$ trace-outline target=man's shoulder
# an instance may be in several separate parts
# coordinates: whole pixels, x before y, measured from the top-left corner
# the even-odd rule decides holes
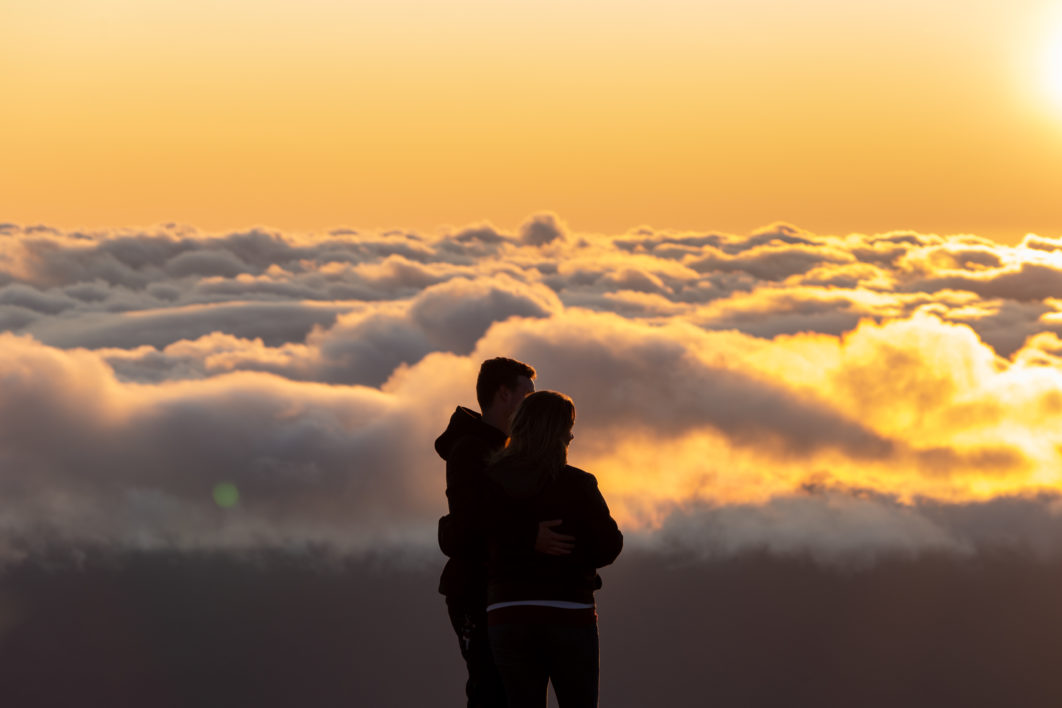
[[[466,408],[459,406],[451,418],[447,428],[435,441],[435,448],[439,455],[445,459],[449,459],[456,454],[468,454],[468,450],[489,449],[504,445],[505,438],[503,433],[482,420],[479,414]]]
[[[485,468],[493,454],[504,447],[505,437],[468,433],[455,439],[448,461],[460,464],[474,464]]]
[[[501,447],[483,435],[468,433],[456,438],[453,444],[452,455],[456,457],[474,454],[481,454],[485,455]]]

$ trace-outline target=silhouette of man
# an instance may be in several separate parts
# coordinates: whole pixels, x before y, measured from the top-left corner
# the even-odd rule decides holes
[[[466,690],[468,708],[505,708],[506,701],[501,681],[490,652],[486,618],[487,558],[486,530],[488,522],[486,467],[492,454],[504,447],[509,433],[509,421],[524,397],[534,391],[535,369],[515,359],[499,357],[482,362],[476,385],[476,392],[481,414],[459,405],[452,415],[447,428],[435,441],[435,449],[446,462],[446,491],[449,513],[440,519],[438,532],[440,548],[449,557],[440,579],[439,592],[445,596],[450,620],[458,637],[461,653],[468,670]],[[574,537],[553,532],[551,528],[560,524],[562,520],[550,520],[528,527],[524,533],[527,547],[553,556],[571,553]]]

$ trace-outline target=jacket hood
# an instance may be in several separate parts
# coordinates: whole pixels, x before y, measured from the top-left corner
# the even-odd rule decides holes
[[[434,445],[436,451],[442,459],[446,460],[458,441],[465,437],[470,436],[480,438],[492,446],[501,446],[505,441],[506,437],[504,433],[493,426],[483,421],[481,414],[477,412],[462,406],[458,406],[449,421],[447,428],[435,441]]]
[[[536,495],[544,489],[550,480],[550,476],[546,466],[539,461],[520,457],[506,457],[488,467],[488,477],[514,499],[525,499]]]

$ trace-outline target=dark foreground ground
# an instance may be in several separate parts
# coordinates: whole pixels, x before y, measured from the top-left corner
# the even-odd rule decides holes
[[[1062,698],[1062,566],[1004,554],[962,560],[942,558],[884,562],[862,570],[825,568],[809,562],[753,556],[713,564],[627,552],[606,574],[599,600],[602,653],[601,705],[606,708],[657,706],[1058,706]],[[0,572],[0,705],[22,708],[37,706],[233,707],[316,706],[462,706],[462,668],[435,584],[438,568],[356,560],[327,570],[303,557],[269,554],[238,561],[222,555],[150,554],[86,557],[79,568],[64,560],[28,561]]]

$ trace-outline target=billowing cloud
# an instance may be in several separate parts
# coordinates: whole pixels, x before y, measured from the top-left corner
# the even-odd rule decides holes
[[[43,345],[30,338],[6,334],[0,343],[0,466],[5,472],[0,484],[11,505],[1,524],[9,534],[38,528],[59,539],[158,545],[283,543],[318,540],[356,547],[371,539],[400,538],[428,526],[442,490],[437,476],[431,474],[433,450],[406,442],[433,435],[435,420],[416,397],[433,386],[459,395],[438,372],[459,370],[469,364],[447,355],[434,355],[407,384],[393,383],[389,393],[372,387],[342,387],[294,382],[276,375],[248,372],[150,385],[119,382],[101,356],[86,350],[63,351]],[[218,484],[234,484],[239,494],[239,508],[230,513],[216,507],[212,495]],[[439,380],[423,387],[422,377]]]
[[[132,546],[219,547],[324,543],[351,551],[391,543],[430,545],[432,524],[444,508],[441,465],[430,447],[455,404],[475,405],[473,383],[480,360],[501,354],[523,358],[539,370],[538,386],[570,393],[579,409],[571,461],[593,472],[625,528],[651,548],[675,547],[717,559],[757,549],[829,560],[925,553],[963,554],[1009,542],[1056,554],[1062,411],[1062,247],[1052,238],[1031,236],[1015,247],[979,238],[908,233],[826,236],[777,223],[748,235],[666,232],[644,227],[623,235],[575,234],[554,215],[540,213],[511,233],[486,223],[433,234],[336,229],[324,235],[286,234],[263,228],[219,235],[169,223],[148,231],[80,232],[5,224],[0,241],[0,480],[9,509],[0,520],[4,540],[40,536]],[[218,484],[234,484],[240,500],[223,509],[212,496]]]
[[[520,229],[520,241],[524,244],[531,246],[543,246],[565,238],[565,229],[554,214],[545,213],[531,217]]]

